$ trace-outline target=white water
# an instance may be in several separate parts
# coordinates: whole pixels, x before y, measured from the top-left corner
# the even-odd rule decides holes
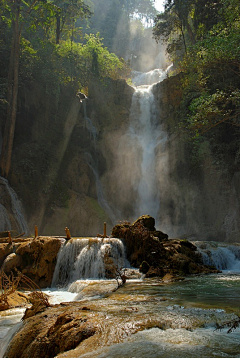
[[[161,156],[165,156],[165,146],[167,139],[167,134],[163,131],[162,127],[157,119],[154,97],[152,92],[153,84],[161,81],[165,79],[167,75],[167,72],[161,69],[156,69],[147,73],[135,72],[133,74],[133,82],[136,87],[132,98],[131,113],[130,115],[131,119],[129,131],[129,135],[134,146],[138,148],[137,155],[140,156],[140,169],[141,173],[138,180],[131,180],[137,187],[137,198],[135,206],[135,217],[145,214],[148,214],[157,219],[160,206],[160,197],[159,186],[156,169],[157,165],[156,154],[161,152]]]
[[[134,86],[149,85],[147,86],[154,84],[158,82],[161,82],[165,77],[166,79],[166,72],[162,69],[154,69],[154,70],[147,72],[132,71],[132,81],[134,85]]]
[[[234,244],[231,245],[222,243],[214,242],[193,242],[198,248],[198,252],[200,252],[203,258],[203,264],[213,266],[220,270],[226,270],[234,272],[240,272],[240,245]]]
[[[148,357],[155,358],[163,357],[172,358],[190,358],[194,357],[199,358],[208,358],[213,357],[217,358],[224,357],[240,357],[239,350],[239,333],[233,333],[229,335],[225,332],[217,332],[212,329],[202,329],[200,328],[193,331],[187,330],[182,328],[178,329],[171,329],[162,330],[158,328],[151,328],[151,329],[138,332],[122,343],[113,345],[100,350],[82,355],[81,358],[85,358],[89,357],[94,358],[96,357],[101,358],[144,358]]]
[[[17,229],[20,233],[26,232],[24,233],[28,235],[28,226],[24,216],[23,211],[22,205],[15,192],[9,185],[7,180],[5,178],[1,177],[0,178],[0,184],[5,186],[7,192],[11,200],[12,211],[15,219],[16,221]],[[3,205],[0,205],[0,231],[10,230],[12,229],[16,229],[11,227],[10,220],[8,216],[6,208],[3,207]]]
[[[126,262],[124,248],[122,241],[120,239],[110,238],[84,238],[82,239],[78,239],[70,240],[67,244],[63,246],[58,255],[57,262],[52,283],[52,287],[62,286],[66,286],[75,281],[81,279],[100,279],[105,278],[106,262],[108,262],[118,268],[122,268],[126,266]]]
[[[12,309],[10,310],[4,311],[0,313],[0,358],[2,358],[7,349],[8,345],[12,338],[20,328],[22,325],[21,319],[24,313],[25,309]]]

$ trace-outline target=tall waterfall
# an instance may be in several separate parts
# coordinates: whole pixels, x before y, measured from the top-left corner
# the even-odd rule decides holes
[[[5,194],[10,200],[10,205],[7,211],[6,207],[1,202],[0,206],[0,231],[15,229],[22,233],[23,232],[28,233],[28,226],[23,213],[23,209],[20,201],[17,196],[15,192],[10,186],[8,182],[5,178],[1,177],[0,178],[0,183],[3,187],[2,191],[6,193]],[[10,217],[11,216],[12,216],[14,220],[14,224],[12,221]],[[9,216],[9,210],[11,211]]]
[[[137,186],[137,198],[135,206],[135,218],[143,214],[149,214],[157,219],[160,206],[160,198],[159,185],[157,175],[157,166],[156,155],[164,155],[165,148],[165,144],[167,140],[167,134],[163,130],[161,125],[157,119],[154,97],[152,90],[154,84],[163,80],[166,78],[166,71],[160,69],[156,69],[147,73],[135,72],[133,74],[133,84],[137,86],[133,95],[131,109],[131,117],[129,133],[139,150],[138,157],[140,153],[141,158],[140,161],[140,176],[136,184]]]
[[[124,246],[120,239],[112,238],[84,238],[80,239],[74,239],[66,243],[59,252],[52,283],[52,287],[62,286],[66,286],[70,283],[80,279],[96,279],[105,278],[108,270],[110,274],[117,268],[122,268],[126,266]]]

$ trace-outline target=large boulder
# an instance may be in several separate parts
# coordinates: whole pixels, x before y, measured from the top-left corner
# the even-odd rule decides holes
[[[50,287],[57,259],[57,255],[62,244],[62,239],[55,237],[41,237],[33,239],[28,239],[23,242],[8,244],[0,244],[0,260],[2,261],[2,265],[1,269],[8,274],[16,269],[18,270],[28,277],[41,288]]]
[[[99,329],[100,320],[97,314],[89,313],[87,310],[81,309],[81,305],[77,304],[68,307],[62,306],[51,307],[36,315],[27,319],[22,329],[16,334],[11,342],[7,356],[9,358],[26,357],[37,358],[41,357],[50,358],[56,357],[61,352],[65,352],[74,349],[82,342],[95,334]]]
[[[175,275],[181,275],[202,273],[217,272],[217,270],[207,267],[203,265],[201,256],[197,251],[197,247],[187,240],[169,240],[168,235],[156,230],[154,226],[156,221],[148,215],[143,215],[132,224],[128,223],[119,224],[115,226],[112,231],[112,236],[115,237],[120,238],[125,242],[127,257],[133,267],[138,267],[148,277],[160,276],[161,277],[168,273]]]
[[[148,215],[143,215],[137,219],[133,224],[134,225],[138,223],[140,223],[146,228],[150,231],[156,231],[155,226],[155,220],[152,216]]]

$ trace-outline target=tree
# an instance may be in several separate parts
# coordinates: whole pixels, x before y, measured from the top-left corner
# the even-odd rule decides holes
[[[44,0],[11,0],[7,2],[3,2],[4,8],[8,15],[12,31],[12,38],[11,51],[9,59],[9,67],[7,83],[7,114],[4,126],[4,131],[2,149],[0,161],[0,167],[1,173],[4,177],[8,177],[10,168],[17,112],[17,105],[19,81],[19,70],[20,48],[21,41],[23,41],[23,30],[25,31],[25,35],[30,36],[27,33],[30,29],[36,32],[36,29],[39,24],[49,26],[52,17],[58,14],[61,26],[57,32],[56,38],[60,39],[60,34],[65,24],[72,24],[72,35],[73,33],[73,27],[76,16],[90,16],[90,9],[84,4],[82,0],[69,0],[61,2],[63,7],[62,9],[52,1]],[[59,0],[55,2],[60,2]]]
[[[54,3],[55,8],[56,24],[56,44],[59,44],[61,34],[63,31],[64,27],[69,26],[70,26],[71,32],[71,40],[73,40],[73,35],[74,25],[77,18],[87,18],[91,17],[92,14],[90,10],[89,6],[84,3],[83,0],[55,0]]]
[[[21,35],[22,31],[22,27],[26,18],[29,14],[34,8],[39,1],[38,0],[34,0],[27,2],[22,2],[22,0],[11,0],[8,5],[9,9],[11,12],[12,41],[11,51],[9,63],[8,83],[7,94],[7,100],[8,106],[7,113],[7,117],[4,130],[3,142],[1,155],[0,162],[1,174],[5,177],[7,177],[10,169],[13,143],[16,119],[17,109],[18,88],[19,66],[20,42]],[[25,11],[25,15],[21,17],[23,8]]]
[[[188,40],[192,46],[195,42],[195,36],[192,28],[190,24],[190,14],[192,10],[193,6],[193,0],[186,1],[182,0],[166,0],[165,5],[165,9],[164,13],[158,14],[154,20],[153,36],[157,41],[161,40],[168,43],[167,50],[169,54],[175,53],[183,47],[186,55],[187,53],[187,42],[186,35],[188,35]]]
[[[185,75],[183,83],[184,93],[184,101],[188,103],[187,115],[185,125],[189,129],[197,135],[205,133],[214,128],[222,124],[240,127],[240,93],[239,89],[240,83],[240,50],[239,46],[240,38],[239,24],[240,18],[240,12],[237,0],[221,0],[217,16],[220,20],[205,34],[204,39],[199,40],[192,48],[189,57],[182,62],[181,68]]]

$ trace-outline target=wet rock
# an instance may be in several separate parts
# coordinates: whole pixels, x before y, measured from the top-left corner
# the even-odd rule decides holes
[[[13,292],[13,293],[6,295],[5,299],[1,299],[3,298],[1,296],[0,303],[0,311],[2,311],[13,308],[20,307],[26,307],[27,304],[29,304],[29,300],[27,295],[21,292],[17,291]]]
[[[150,265],[145,261],[143,261],[142,264],[141,264],[139,269],[141,273],[142,272],[144,274],[146,274],[148,271],[150,267]]]
[[[10,345],[7,355],[8,358],[27,358],[25,357],[37,358],[41,357],[48,358],[52,358],[58,355],[59,353],[68,351],[74,349],[82,342],[92,336],[97,332],[98,326],[100,319],[93,314],[85,310],[82,312],[79,305],[74,305],[65,307],[57,306],[45,309],[44,312],[38,314],[26,320],[23,327],[14,337]]]

